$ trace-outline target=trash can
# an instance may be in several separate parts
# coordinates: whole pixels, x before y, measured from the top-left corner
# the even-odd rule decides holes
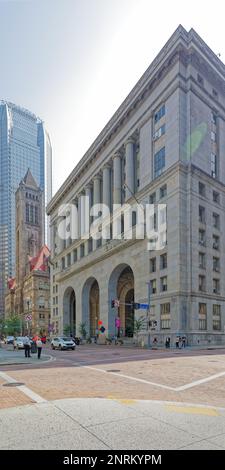
[[[31,353],[37,353],[37,346],[35,341],[32,341],[31,346]]]

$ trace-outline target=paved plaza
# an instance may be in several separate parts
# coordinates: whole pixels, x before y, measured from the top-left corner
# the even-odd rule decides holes
[[[149,350],[111,346],[84,345],[79,347],[74,351],[52,351],[45,347],[42,355],[47,359],[40,363],[33,357],[33,363],[0,365],[0,426],[1,432],[0,449],[43,448],[100,449],[189,449],[225,449],[225,351],[221,349],[204,350]],[[30,429],[28,439],[24,439],[24,422]]]

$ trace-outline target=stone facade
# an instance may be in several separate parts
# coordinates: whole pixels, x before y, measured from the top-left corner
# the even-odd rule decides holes
[[[85,322],[88,334],[93,335],[101,320],[107,335],[119,334],[114,324],[117,317],[121,320],[121,335],[129,335],[135,319],[141,316],[146,317],[146,311],[134,310],[131,301],[148,303],[148,282],[150,286],[151,310],[143,327],[143,336],[146,342],[156,336],[161,345],[169,335],[173,345],[176,337],[185,335],[189,344],[220,344],[225,342],[225,172],[225,66],[203,41],[194,30],[187,31],[180,25],[172,36],[48,205],[47,211],[51,218],[52,256],[52,303],[51,320],[57,333],[62,333],[65,327],[70,327],[71,332],[78,334],[80,323]],[[126,239],[123,235],[120,240],[84,240],[82,236],[86,231],[87,212],[82,197],[85,193],[91,204],[104,203],[112,209],[112,203],[133,205],[151,203],[157,208],[159,204],[166,204],[166,230],[163,247],[156,251],[147,239]],[[77,207],[79,219],[76,236],[70,237],[71,219],[59,212],[62,205],[72,203]],[[58,228],[64,219],[67,240],[61,239]],[[112,307],[112,299],[120,299],[119,309]]]

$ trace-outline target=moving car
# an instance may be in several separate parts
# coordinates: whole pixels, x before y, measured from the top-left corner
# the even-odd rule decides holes
[[[13,344],[14,338],[14,336],[7,336],[4,341],[6,345],[7,344]]]
[[[52,349],[56,349],[57,348],[62,350],[66,349],[70,349],[75,350],[75,344],[73,340],[71,338],[67,337],[54,337],[51,342],[51,347]]]

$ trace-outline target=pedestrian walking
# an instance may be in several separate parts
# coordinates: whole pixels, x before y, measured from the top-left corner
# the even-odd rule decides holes
[[[180,336],[179,339],[178,344],[180,350],[182,347],[182,339]]]
[[[170,337],[167,337],[166,340],[165,344],[166,348],[170,348]]]
[[[29,336],[25,336],[24,341],[25,357],[31,357],[30,352],[31,342]]]
[[[175,341],[176,347],[177,348],[179,348],[179,338],[177,335],[176,339],[176,343]]]
[[[186,344],[186,338],[184,335],[182,338],[182,347],[185,348]]]
[[[38,359],[40,359],[42,350],[42,343],[41,338],[38,338],[36,341],[37,348],[38,354]]]

